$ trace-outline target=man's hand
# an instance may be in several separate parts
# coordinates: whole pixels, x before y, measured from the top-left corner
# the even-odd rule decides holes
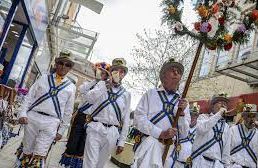
[[[116,151],[116,155],[117,155],[123,152],[124,148],[125,147],[118,146]]]
[[[181,108],[182,109],[182,113],[181,111],[180,116],[184,116],[184,114],[185,116],[184,111],[188,105],[188,101],[185,99],[180,99],[178,104],[178,108]]]
[[[177,129],[175,128],[169,128],[168,130],[164,131],[162,131],[159,137],[161,139],[169,139],[174,137],[177,133]]]
[[[223,117],[227,111],[227,109],[223,107],[221,107],[219,111],[220,115]]]
[[[53,140],[57,141],[61,140],[62,136],[61,134],[57,133],[55,139]]]
[[[28,124],[28,118],[26,117],[23,117],[19,118],[19,124]]]

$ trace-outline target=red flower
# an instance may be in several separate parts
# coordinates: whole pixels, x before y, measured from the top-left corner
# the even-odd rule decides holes
[[[200,31],[200,29],[201,23],[199,22],[195,22],[194,24],[194,28],[198,31]]]
[[[220,25],[224,25],[225,22],[225,18],[224,17],[220,17],[218,20],[218,21]]]
[[[251,14],[251,19],[255,21],[258,19],[258,10],[256,9],[254,9]]]
[[[227,43],[229,44],[224,45],[224,49],[227,51],[229,51],[232,47],[233,46],[232,43]]]

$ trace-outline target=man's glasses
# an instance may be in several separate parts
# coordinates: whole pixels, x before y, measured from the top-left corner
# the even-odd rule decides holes
[[[57,65],[64,66],[70,68],[72,67],[72,64],[71,63],[67,63],[60,61],[56,63],[59,64]]]

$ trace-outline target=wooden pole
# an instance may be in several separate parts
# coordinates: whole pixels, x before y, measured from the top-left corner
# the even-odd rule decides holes
[[[198,60],[201,53],[201,51],[203,44],[204,43],[200,42],[197,49],[194,60],[192,64],[192,68],[191,66],[190,72],[186,81],[186,82],[183,93],[182,92],[182,97],[180,98],[186,98],[187,93],[193,76]],[[178,108],[173,124],[172,123],[172,128],[176,128],[177,127],[178,119],[179,121],[180,114],[182,111],[182,109],[180,108]],[[169,151],[170,145],[166,145],[163,153],[162,158],[163,166],[165,163],[165,161],[167,157],[168,151]]]

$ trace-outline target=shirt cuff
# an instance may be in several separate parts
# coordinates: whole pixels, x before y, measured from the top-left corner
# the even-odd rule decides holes
[[[157,139],[158,139],[162,131],[162,129],[157,127],[154,125],[151,132],[151,136],[152,136]]]
[[[125,141],[123,140],[119,140],[117,146],[124,147]]]

